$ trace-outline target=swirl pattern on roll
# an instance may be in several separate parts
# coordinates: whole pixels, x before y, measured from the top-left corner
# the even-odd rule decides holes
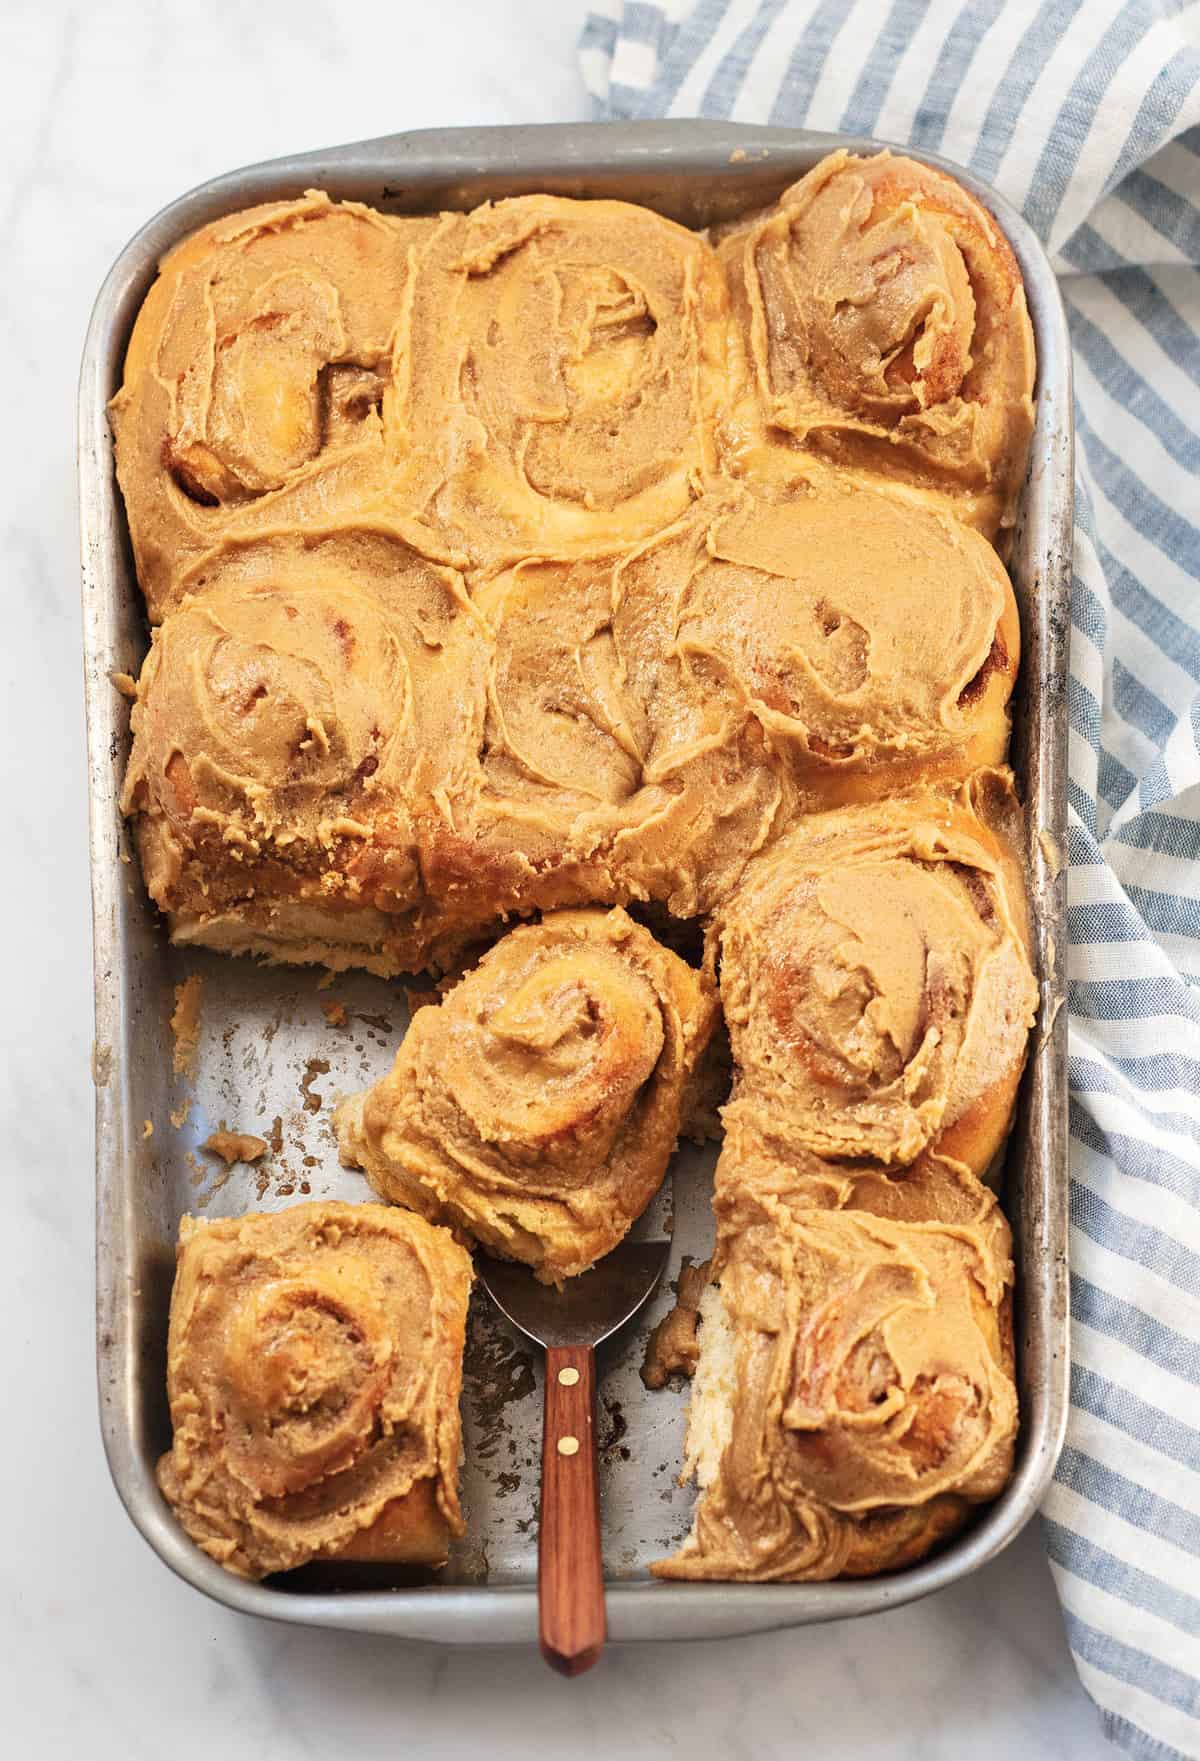
[[[615,201],[574,201],[534,194],[483,205],[466,217],[442,216],[436,236],[422,248],[413,299],[404,309],[396,336],[394,372],[385,414],[403,501],[461,545],[473,562],[492,566],[534,555],[570,555],[634,539],[671,521],[689,504],[695,482],[715,465],[713,429],[724,387],[727,299],[716,257],[705,240],[644,208]]]
[[[802,810],[894,791],[915,775],[929,781],[1002,759],[1008,740],[1007,705],[1019,655],[1019,627],[1010,584],[993,551],[976,534],[944,518],[854,487],[782,506],[733,490],[704,497],[680,521],[626,555],[564,564],[532,562],[502,574],[476,596],[493,634],[476,838],[456,853],[449,829],[428,870],[434,891],[458,887],[465,897],[473,867],[493,887],[505,872],[513,877],[505,905],[573,903],[555,887],[576,888],[575,898],[653,897],[684,917],[711,910],[730,894],[746,861]]]
[[[576,890],[569,900],[533,898],[534,904],[653,897],[681,916],[694,916],[731,886],[748,855],[775,832],[787,787],[763,730],[745,714],[714,718],[712,728],[691,740],[679,729],[666,765],[657,758],[666,736],[658,687],[672,663],[669,592],[630,608],[622,559],[610,557],[571,565],[528,564],[501,577],[477,597],[496,637],[481,760],[478,824],[486,848],[518,874],[518,896],[529,885],[519,873],[523,858],[536,865],[535,888],[559,876]]]
[[[155,622],[187,591],[179,579],[193,560],[226,535],[246,536],[269,527],[318,528],[339,515],[358,512],[381,494],[385,477],[382,414],[394,326],[408,294],[413,252],[435,221],[391,218],[353,202],[335,203],[318,191],[297,201],[263,205],[204,227],[169,254],[137,320],[126,361],[124,383],[111,407],[119,478],[125,498],[139,579]]]
[[[884,153],[864,160],[839,151],[824,160],[764,213],[729,229],[720,246],[746,355],[744,391],[726,431],[732,467],[779,481],[807,475],[795,447],[842,467],[856,468],[951,499],[959,514],[991,536],[1010,527],[1033,427],[1034,347],[1019,268],[1007,241],[989,212],[953,179],[914,161]]]
[[[1007,704],[1019,657],[1019,623],[1008,577],[989,546],[958,523],[848,485],[781,505],[742,492],[705,498],[684,520],[637,551],[615,569],[613,629],[625,676],[646,708],[651,730],[645,772],[654,779],[673,776],[751,722],[761,729],[804,810],[902,788],[906,776],[954,775],[1002,759],[1008,740]]]
[[[444,1562],[449,1539],[463,1531],[457,1491],[461,1365],[471,1270],[469,1258],[447,1233],[392,1207],[325,1202],[298,1205],[278,1213],[182,1223],[168,1343],[168,1385],[174,1442],[157,1469],[161,1490],[194,1541],[228,1570],[255,1579],[321,1558],[373,1558],[434,1565]]]
[[[1007,772],[982,772],[950,798],[927,791],[866,807],[807,818],[751,865],[722,916],[720,928],[721,995],[739,1078],[726,1115],[730,1178],[772,1162],[802,1170],[813,1157],[837,1163],[839,1179],[854,1162],[902,1170],[932,1151],[985,1175],[1007,1132],[1039,994],[1029,964],[1025,898],[1012,838],[1018,813]]]
[[[702,978],[621,909],[564,911],[510,932],[438,1003],[417,1011],[391,1072],[371,1089],[341,1105],[337,1122],[344,1161],[363,1167],[377,1193],[455,1227],[493,1252],[530,1264],[543,1282],[556,1282],[582,1272],[619,1242],[658,1188],[682,1125],[687,1086],[716,1021],[715,999]]]
[[[867,1575],[909,1564],[962,1524],[974,1504],[997,1496],[1011,1472],[1017,1417],[1010,1316],[1012,1271],[1008,1228],[991,1197],[974,1227],[899,1223],[868,1214],[796,1210],[771,1195],[762,1195],[736,1235],[725,1238],[720,1284],[704,1297],[701,1359],[690,1413],[688,1451],[703,1486],[692,1533],[673,1557],[651,1566],[657,1577],[756,1581],[822,1579]]]
[[[238,935],[268,948],[274,938],[326,937],[330,964],[351,960],[387,971],[425,957],[419,865],[422,840],[473,775],[483,708],[486,633],[457,573],[416,554],[389,527],[358,524],[307,539],[281,534],[226,545],[185,577],[189,595],[157,632],[139,683],[125,791],[125,810],[137,813],[140,846],[149,889],[185,941],[194,922],[202,939],[236,947]],[[362,935],[375,935],[379,944],[369,952],[360,945]]]

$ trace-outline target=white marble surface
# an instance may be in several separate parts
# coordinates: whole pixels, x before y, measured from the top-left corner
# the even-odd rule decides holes
[[[854,1625],[716,1644],[613,1650],[590,1677],[564,1684],[528,1654],[456,1652],[254,1624],[207,1603],[168,1574],[125,1520],[109,1482],[97,1434],[92,1351],[91,983],[73,446],[75,380],[86,318],[101,277],[126,237],[159,205],[208,174],[279,152],[424,125],[571,119],[587,113],[572,54],[583,0],[404,0],[339,7],[330,0],[129,0],[8,0],[0,10],[0,134],[4,164],[0,330],[6,409],[0,432],[2,502],[4,863],[0,866],[0,907],[8,932],[1,1081],[5,1240],[0,1306],[6,1402],[0,1463],[0,1680],[4,1751],[18,1761],[120,1761],[417,1755],[702,1756],[973,1761],[1101,1756],[1107,1748],[1074,1676],[1036,1533],[967,1584],[913,1609]]]

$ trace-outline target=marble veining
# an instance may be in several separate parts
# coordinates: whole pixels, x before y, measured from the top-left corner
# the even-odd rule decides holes
[[[278,1627],[236,1617],[172,1578],[126,1521],[108,1478],[98,1435],[93,1361],[91,979],[74,462],[74,394],[85,324],[96,289],[119,247],[153,210],[204,177],[276,153],[420,126],[582,118],[588,112],[573,53],[585,0],[364,0],[350,8],[325,0],[212,0],[203,8],[177,0],[10,0],[0,11],[0,133],[4,167],[0,327],[7,414],[0,432],[4,738],[0,742],[5,826],[0,902],[7,933],[4,1055],[0,1065],[7,1245],[0,1303],[7,1397],[0,1474],[7,1532],[0,1556],[0,1656],[5,1752],[17,1761],[199,1761],[215,1753],[231,1761],[415,1755],[559,1758],[697,1756],[766,1761],[803,1754],[847,1761],[1083,1760],[1106,1752],[1095,1718],[1074,1677],[1046,1564],[1035,1531],[975,1578],[923,1604],[860,1623],[705,1644],[616,1648],[580,1682],[560,1682],[533,1655],[444,1649]]]

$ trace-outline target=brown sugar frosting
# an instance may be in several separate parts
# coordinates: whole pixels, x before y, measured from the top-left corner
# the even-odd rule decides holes
[[[628,597],[625,559],[608,557],[568,565],[531,563],[508,572],[479,592],[477,602],[496,635],[481,763],[480,821],[492,850],[529,853],[544,873],[574,861],[579,876],[577,897],[662,900],[679,916],[694,916],[729,888],[748,855],[774,833],[786,788],[766,739],[744,714],[701,716],[686,752],[680,738],[665,764],[658,761],[667,729],[661,683],[673,664],[670,591],[635,607]]]
[[[385,411],[388,436],[401,473],[397,494],[462,547],[474,562],[493,566],[535,555],[570,555],[636,539],[679,515],[714,462],[714,423],[724,388],[727,300],[716,257],[704,239],[640,206],[612,201],[579,201],[534,195],[485,204],[466,217],[443,215],[437,233],[422,247],[414,292],[397,329],[393,377]]]
[[[720,1330],[724,1352],[709,1345],[698,1367],[687,1444],[703,1485],[692,1532],[675,1556],[651,1567],[659,1577],[761,1581],[866,1575],[910,1563],[963,1522],[973,1504],[996,1496],[1010,1475],[1017,1417],[1010,1321],[1011,1262],[1008,1228],[992,1200],[974,1227],[905,1224],[862,1213],[797,1211],[766,1194],[736,1236],[726,1242],[720,1286],[704,1299],[704,1327]]]
[[[161,617],[184,591],[178,579],[190,560],[227,534],[245,535],[270,524],[320,525],[340,513],[361,511],[382,487],[384,454],[381,412],[395,327],[408,294],[412,252],[436,222],[390,218],[355,202],[336,203],[315,190],[296,201],[264,205],[210,224],[170,252],[139,314],[126,358],[124,384],[111,406],[118,474],[126,505],[139,580],[153,621]]]
[[[903,1170],[931,1149],[984,1175],[1007,1131],[1039,994],[1028,962],[1025,894],[1009,833],[1016,808],[1007,774],[984,772],[950,798],[927,792],[804,820],[750,866],[720,919],[721,997],[739,1077],[725,1121],[740,1143],[729,1167],[742,1179],[750,1162],[794,1164],[807,1158],[866,1163]]]
[[[716,1022],[716,1000],[704,979],[620,909],[563,911],[509,932],[439,1004],[418,1010],[390,1073],[366,1093],[341,1104],[337,1122],[344,1160],[363,1167],[378,1193],[455,1227],[496,1253],[528,1263],[545,1283],[577,1275],[618,1243],[658,1189],[682,1125],[688,1082]]]
[[[710,910],[729,894],[746,860],[802,809],[878,795],[913,778],[954,777],[1003,757],[1008,737],[1007,705],[1019,655],[1019,626],[1008,577],[988,544],[960,524],[851,485],[787,504],[765,502],[735,488],[704,496],[679,521],[622,556],[521,564],[479,590],[476,601],[495,634],[483,744],[480,819],[493,864],[533,859],[546,888],[574,862],[577,885],[596,898],[661,900],[683,917]]]
[[[227,1569],[255,1579],[320,1558],[368,1557],[427,1564],[444,1563],[449,1538],[464,1532],[457,1492],[461,1366],[471,1269],[469,1258],[445,1231],[391,1207],[324,1202],[212,1222],[182,1219],[168,1346],[168,1387],[175,1440],[157,1469],[161,1490],[194,1541]]]
[[[141,676],[132,719],[134,741],[125,784],[125,810],[135,812],[147,883],[180,938],[220,942],[224,934],[267,952],[279,941],[324,929],[329,961],[352,959],[386,969],[421,956],[388,945],[423,899],[418,875],[423,827],[442,816],[472,770],[482,713],[486,634],[457,574],[415,552],[386,525],[359,524],[305,538],[287,532],[225,545],[185,578],[190,594],[159,629]]]
[[[1008,742],[1007,706],[1019,655],[1019,626],[1009,578],[988,545],[956,522],[849,485],[778,504],[745,493],[707,497],[680,523],[637,551],[616,570],[614,631],[628,677],[648,704],[652,733],[646,763],[653,774],[670,775],[750,721],[760,728],[806,809],[898,789],[908,773],[931,779],[1001,760]]]
[[[779,482],[807,476],[801,452],[950,498],[957,512],[991,537],[1010,527],[1033,426],[1034,347],[1019,268],[995,220],[960,184],[936,170],[885,152],[869,159],[838,152],[825,159],[766,211],[728,229],[720,246],[745,354],[745,394],[727,432],[735,468]]]

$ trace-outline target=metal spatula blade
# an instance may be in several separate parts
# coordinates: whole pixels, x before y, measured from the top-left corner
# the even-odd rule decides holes
[[[545,1661],[565,1675],[581,1674],[597,1661],[607,1635],[599,1519],[595,1433],[595,1347],[635,1316],[653,1293],[669,1261],[673,1190],[669,1173],[654,1200],[627,1237],[588,1272],[567,1281],[561,1290],[539,1283],[525,1266],[476,1254],[477,1278],[510,1324],[546,1351],[541,1502],[539,1524],[539,1642]]]

